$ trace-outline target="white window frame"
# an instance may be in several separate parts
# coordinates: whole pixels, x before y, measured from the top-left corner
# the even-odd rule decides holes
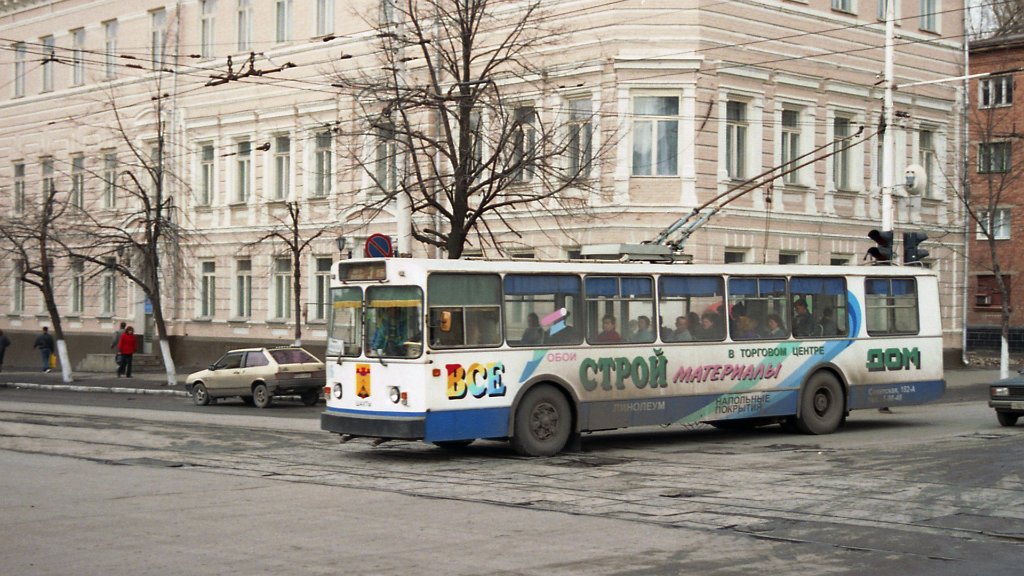
[[[978,79],[978,108],[989,108],[1011,106],[1013,103],[1013,96],[1014,80],[1012,75],[1002,75],[994,77]]]
[[[939,32],[940,22],[939,4],[937,0],[920,0],[919,27],[922,30],[935,33]]]
[[[831,6],[832,10],[850,14],[856,14],[856,5],[855,0],[831,0]]]
[[[212,260],[204,260],[199,262],[200,285],[197,312],[198,316],[204,318],[213,318],[216,313],[216,263]]]
[[[41,66],[42,76],[42,85],[41,92],[46,93],[54,90],[54,74],[55,52],[55,41],[53,35],[43,37],[39,40],[42,47],[42,62]]]
[[[783,166],[794,161],[803,154],[803,137],[802,122],[803,110],[793,107],[785,107],[780,111],[779,120],[779,136],[780,150],[778,165]],[[801,185],[801,173],[804,169],[797,169],[784,175],[782,179],[784,184],[795,185]],[[795,115],[795,123],[787,123],[787,115]],[[800,163],[796,161],[792,166],[786,166],[787,171]]]
[[[240,319],[250,319],[252,316],[252,289],[253,285],[252,264],[252,260],[247,258],[235,260],[234,304],[233,309],[234,317]]]
[[[315,32],[316,36],[325,36],[334,33],[334,0],[315,0],[316,4],[316,28]]]
[[[249,202],[252,196],[253,174],[253,151],[252,140],[248,139],[235,140],[235,153],[232,173],[233,177],[233,191],[232,204],[244,204]]]
[[[938,154],[937,141],[939,137],[938,131],[933,126],[923,126],[918,129],[918,151],[919,165],[924,169],[926,182],[923,196],[927,198],[934,198],[938,189],[937,183],[935,181]]]
[[[273,175],[271,197],[274,200],[285,200],[289,198],[291,193],[291,139],[289,135],[285,134],[278,134],[273,137]]]
[[[252,0],[238,0],[236,14],[236,25],[237,29],[236,40],[236,48],[240,51],[246,51],[251,50],[252,46],[253,32],[253,13]]]
[[[48,156],[40,158],[42,180],[41,178],[42,202],[46,202],[55,191],[56,184],[54,172],[54,161],[52,157]]]
[[[204,59],[211,59],[215,57],[216,13],[216,0],[200,0],[200,56]]]
[[[567,120],[566,124],[567,136],[568,174],[573,177],[589,178],[592,167],[593,157],[594,126],[593,119],[593,101],[590,95],[582,97],[566,98]]]
[[[15,314],[20,314],[24,312],[25,308],[25,283],[21,280],[26,268],[25,260],[18,259],[14,261],[12,273],[12,285],[11,312]]]
[[[388,196],[396,192],[398,183],[398,153],[394,126],[381,122],[373,129],[373,160],[375,185],[374,190],[374,195],[381,196]]]
[[[749,103],[743,100],[729,99],[726,103],[726,117],[725,121],[726,141],[725,157],[727,177],[732,180],[745,180],[749,171],[747,160],[749,153],[750,120],[748,111]]]
[[[115,209],[117,196],[116,194],[117,188],[116,182],[117,176],[117,155],[116,151],[107,150],[103,152],[103,174],[102,178],[103,184],[103,208],[108,209]]]
[[[517,164],[522,163],[520,169],[516,170],[513,178],[515,182],[526,183],[533,181],[536,169],[537,133],[538,113],[536,107],[531,104],[522,104],[513,109],[513,121],[521,127],[512,143],[513,151],[513,162]],[[526,159],[530,156],[534,157],[533,161]]]
[[[680,154],[679,137],[682,118],[681,114],[682,98],[677,94],[639,92],[631,96],[632,124],[631,169],[630,174],[634,177],[662,177],[679,178]],[[675,100],[676,114],[646,114],[638,112],[637,104],[640,99],[654,99]],[[646,134],[650,143],[649,161],[646,165],[638,162],[638,147],[643,141],[637,137]],[[663,168],[659,158],[663,148],[667,146],[676,152],[669,166],[667,162]],[[675,143],[671,139],[672,125],[675,132]],[[642,170],[645,165],[650,170]]]
[[[272,295],[273,309],[272,318],[275,320],[291,320],[292,296],[291,292],[292,286],[292,263],[290,257],[281,257],[273,259],[272,280]]]
[[[150,36],[150,52],[153,68],[158,69],[162,68],[165,56],[167,15],[166,9],[158,9],[149,12],[151,25]]]
[[[82,86],[85,82],[85,64],[84,60],[85,32],[85,28],[78,28],[70,32],[72,39],[72,86]]]
[[[13,199],[12,212],[14,216],[19,216],[24,215],[26,194],[25,193],[25,184],[26,166],[24,162],[15,162],[13,165]]]
[[[275,20],[275,42],[280,43],[289,42],[292,38],[291,32],[292,28],[292,0],[275,0],[274,10]]]
[[[310,197],[317,198],[323,198],[333,193],[333,138],[330,129],[313,133],[311,139],[311,164],[314,168],[309,172],[310,182]]]
[[[839,191],[855,191],[854,180],[854,172],[855,168],[853,162],[855,147],[845,148],[849,145],[849,141],[838,141],[839,138],[844,138],[853,134],[854,118],[841,114],[836,114],[833,118],[831,123],[833,143],[832,178],[835,189]],[[844,134],[839,134],[836,129],[841,121],[845,124]]]
[[[71,171],[70,175],[71,183],[69,198],[70,205],[81,210],[85,208],[85,158],[83,154],[75,154],[71,156]]]
[[[117,293],[116,275],[113,269],[114,263],[114,257],[105,259],[106,265],[105,269],[101,276],[100,312],[100,316],[110,317],[114,315],[116,311]]]
[[[16,42],[13,45],[15,67],[14,68],[15,75],[14,82],[14,98],[25,97],[26,62],[27,54],[25,42]]]
[[[85,268],[84,261],[80,259],[72,259],[70,263],[69,271],[71,278],[70,295],[70,304],[69,311],[71,315],[80,316],[84,312],[85,300]]]
[[[993,240],[1011,240],[1012,216],[1010,208],[996,208],[993,213]],[[976,233],[976,240],[988,240],[985,231],[990,212],[987,210],[979,211]]]
[[[118,25],[118,21],[115,19],[103,22],[104,32],[104,67],[106,80],[116,78],[117,45]]]
[[[216,186],[216,173],[215,148],[213,142],[204,142],[199,144],[197,178],[198,176],[197,188],[199,192],[197,199],[197,206],[210,206],[215,202]]]
[[[313,284],[314,288],[313,301],[314,309],[310,319],[318,321],[327,321],[329,314],[331,276],[332,258],[328,257],[319,256],[314,258],[314,275]]]

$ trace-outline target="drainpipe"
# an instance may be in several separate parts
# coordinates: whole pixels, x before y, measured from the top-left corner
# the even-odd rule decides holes
[[[963,219],[963,268],[961,341],[962,349],[962,363],[968,366],[967,343],[967,330],[969,303],[969,241],[970,237],[969,228],[970,221],[967,206],[970,199],[970,191],[968,161],[970,150],[969,133],[969,103],[970,99],[969,84],[969,54],[970,38],[968,33],[970,21],[970,0],[964,0],[963,23],[964,31],[963,52],[965,77],[963,81],[962,113],[961,174],[961,184],[962,204],[961,211]]]

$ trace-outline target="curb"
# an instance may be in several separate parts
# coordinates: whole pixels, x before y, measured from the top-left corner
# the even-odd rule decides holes
[[[151,389],[116,387],[73,385],[67,384],[43,384],[12,382],[0,382],[0,388],[20,388],[42,390],[54,390],[76,392],[90,392],[145,395],[162,395],[188,397],[190,396],[187,391],[168,389]]]

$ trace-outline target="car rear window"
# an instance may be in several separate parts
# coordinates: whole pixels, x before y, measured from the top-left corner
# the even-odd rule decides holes
[[[269,351],[271,355],[278,364],[289,364],[312,363],[318,362],[317,359],[304,350],[298,349],[281,349],[279,350],[273,350]]]

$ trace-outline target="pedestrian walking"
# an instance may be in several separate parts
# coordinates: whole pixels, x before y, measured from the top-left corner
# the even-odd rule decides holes
[[[11,341],[1,328],[0,330],[0,371],[2,371],[4,358],[7,347],[11,345]]]
[[[32,347],[39,350],[43,366],[43,372],[50,372],[50,359],[54,349],[54,340],[47,327],[45,325],[42,329],[42,333],[37,336]]]
[[[121,335],[118,342],[117,350],[119,361],[117,377],[121,377],[123,375],[128,378],[132,377],[132,365],[133,355],[136,351],[137,347],[137,341],[135,337],[133,326],[127,326]]]
[[[115,352],[115,364],[120,366],[120,355],[117,349],[121,336],[126,328],[126,322],[122,321],[119,329],[115,331],[110,346]]]

